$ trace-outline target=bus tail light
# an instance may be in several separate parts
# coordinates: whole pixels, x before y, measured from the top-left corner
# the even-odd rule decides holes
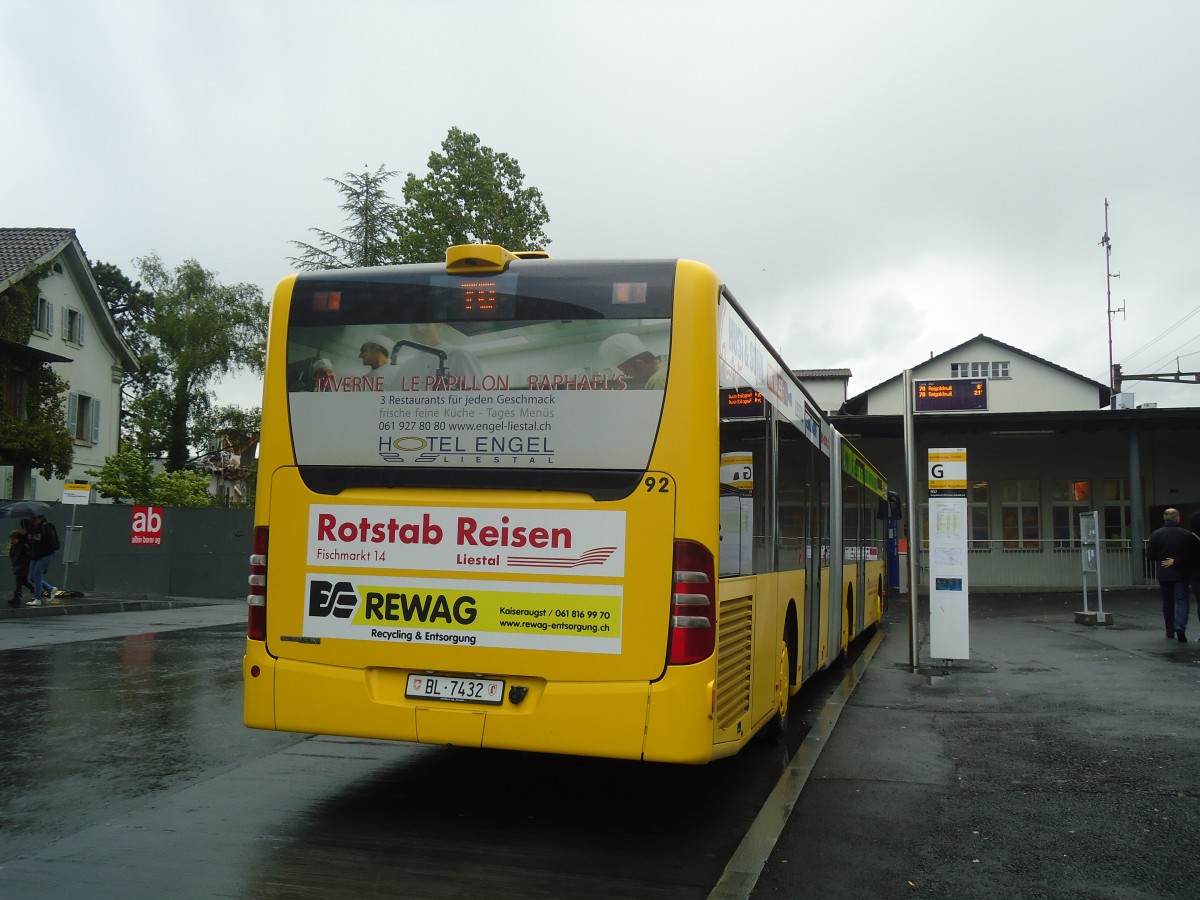
[[[262,641],[266,639],[266,594],[268,535],[268,526],[256,526],[253,535],[252,553],[250,559],[249,591],[247,596],[248,608],[247,635],[249,639]]]
[[[691,541],[677,540],[674,545],[670,645],[668,663],[674,665],[694,663],[707,658],[715,651],[716,625],[715,567],[712,553],[702,545]]]

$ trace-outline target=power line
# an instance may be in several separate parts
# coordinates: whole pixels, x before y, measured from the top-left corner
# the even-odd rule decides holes
[[[1112,309],[1111,284],[1113,278],[1120,278],[1120,273],[1111,272],[1112,243],[1110,238],[1108,215],[1109,203],[1106,197],[1104,203],[1105,230],[1099,243],[1104,247],[1106,259],[1107,310],[1109,378],[1110,389],[1114,394],[1120,391],[1122,380],[1133,382],[1144,380],[1158,381],[1171,379],[1180,380],[1179,375],[1191,376],[1200,384],[1200,373],[1194,372],[1182,373],[1179,360],[1185,356],[1200,354],[1200,352],[1179,355],[1179,351],[1191,344],[1200,334],[1193,335],[1150,365],[1137,367],[1149,370],[1143,374],[1123,377],[1121,371],[1130,359],[1146,350],[1168,335],[1176,333],[1181,327],[1200,312],[1200,306],[1196,307],[1156,336],[1128,355],[1119,364],[1114,364],[1113,353],[1112,321],[1115,312],[1124,312],[1124,306],[1117,310]],[[1174,357],[1176,373],[1159,373],[1152,371]]]
[[[1176,330],[1190,319],[1200,313],[1200,305],[1179,320],[1166,328],[1164,331],[1127,355],[1121,362],[1123,364],[1127,363],[1131,358],[1146,349],[1159,340]]]
[[[1189,345],[1193,341],[1200,335],[1197,335],[1190,338],[1157,360],[1150,368],[1157,368],[1172,359],[1175,359],[1178,367],[1178,359],[1180,358],[1178,351]]]

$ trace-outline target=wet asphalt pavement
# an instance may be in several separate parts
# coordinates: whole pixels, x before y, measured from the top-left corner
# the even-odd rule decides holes
[[[1076,625],[1073,613],[1082,609],[1082,595],[979,595],[971,599],[971,658],[941,677],[939,666],[914,675],[909,668],[908,604],[894,604],[888,615],[887,636],[851,696],[753,890],[755,900],[778,897],[1095,898],[1194,898],[1200,896],[1200,644],[1164,639],[1158,590],[1106,593],[1103,609],[1113,615],[1113,626]]]
[[[0,692],[9,700],[0,710],[0,896],[7,900],[50,897],[123,898],[443,898],[570,897],[574,900],[610,900],[621,897],[703,900],[788,761],[789,744],[757,739],[736,758],[705,767],[680,767],[534,754],[481,751],[255,731],[241,726],[241,671],[245,602],[224,606],[141,609],[104,615],[76,615],[77,603],[0,617]],[[799,704],[792,748],[799,745],[805,708]]]
[[[980,595],[972,598],[971,660],[909,671],[907,604],[893,602],[878,638],[853,668],[831,671],[821,707],[803,693],[792,716],[817,722],[798,751],[757,740],[736,759],[700,768],[659,767],[525,754],[495,754],[252,731],[240,727],[240,661],[244,604],[169,609],[137,600],[139,612],[79,616],[45,609],[0,616],[3,764],[0,770],[0,897],[353,897],[870,898],[1196,898],[1200,887],[1200,644],[1164,640],[1156,589],[1106,594],[1113,627],[1077,625],[1078,595]]]

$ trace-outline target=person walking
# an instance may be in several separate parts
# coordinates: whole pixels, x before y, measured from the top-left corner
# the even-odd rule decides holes
[[[1191,539],[1188,544],[1189,550],[1184,557],[1187,572],[1193,595],[1196,601],[1198,617],[1200,614],[1200,510],[1192,514],[1189,520],[1189,528],[1191,532]]]
[[[1150,535],[1145,550],[1145,558],[1155,562],[1155,574],[1160,586],[1166,634],[1167,638],[1174,637],[1181,643],[1187,642],[1186,631],[1189,609],[1189,574],[1187,562],[1191,548],[1188,543],[1194,540],[1191,533],[1180,525],[1180,514],[1177,509],[1169,508],[1163,512],[1164,525]]]
[[[28,572],[30,563],[28,548],[26,541],[26,532],[21,528],[10,532],[10,560],[12,567],[14,579],[14,593],[8,604],[11,607],[19,607],[22,602],[22,592],[24,587],[28,587],[30,591],[34,591],[33,585],[28,581]]]
[[[52,597],[59,590],[47,582],[44,577],[55,554],[61,546],[55,526],[47,520],[44,515],[35,515],[32,520],[26,535],[30,561],[29,570],[29,579],[33,586],[35,596],[26,606],[41,606],[43,596]]]

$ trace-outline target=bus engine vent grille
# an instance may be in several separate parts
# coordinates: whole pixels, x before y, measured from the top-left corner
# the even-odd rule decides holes
[[[747,596],[720,601],[717,640],[718,659],[716,717],[718,729],[729,728],[750,711],[752,626],[752,597]]]

